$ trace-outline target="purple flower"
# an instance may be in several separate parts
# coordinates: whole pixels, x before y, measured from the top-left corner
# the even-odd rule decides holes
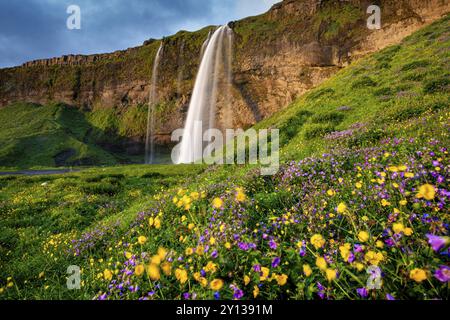
[[[353,252],[350,252],[348,259],[349,264],[350,263],[354,263],[353,262],[355,259],[355,254],[354,256]]]
[[[439,269],[435,271],[435,272],[434,276],[441,282],[449,282],[450,280],[450,267],[443,265],[441,265]]]
[[[364,287],[362,288],[358,288],[357,291],[358,295],[362,297],[362,298],[366,298],[368,295],[368,290]]]
[[[282,260],[278,257],[275,257],[272,261],[272,268],[275,268],[279,266],[281,261]]]
[[[190,296],[190,294],[189,293],[185,293],[184,292],[183,297],[185,300],[189,300]]]
[[[269,244],[270,248],[274,250],[277,249],[277,244],[273,239],[271,240],[270,240]]]
[[[218,253],[217,250],[214,250],[211,255],[212,259],[213,257],[214,259],[218,257]]]
[[[100,296],[99,295],[98,300],[106,300],[107,298],[107,294],[104,294]]]
[[[215,292],[214,294],[214,298],[215,300],[219,300],[220,298],[220,293],[219,292]]]
[[[318,294],[321,299],[324,299],[325,295],[324,292],[325,288],[323,286],[320,282],[317,282]]]
[[[302,246],[299,251],[299,255],[302,257],[304,257],[306,254],[306,248],[303,246]]]
[[[235,289],[233,296],[234,298],[238,300],[242,298],[244,294],[242,290],[238,289]]]
[[[261,265],[257,264],[258,265],[254,265],[253,268],[255,272],[261,272]]]
[[[386,299],[392,301],[396,299],[390,294],[386,294]]]
[[[428,242],[432,247],[435,252],[439,251],[447,245],[449,240],[445,237],[435,236],[436,235],[427,234]]]

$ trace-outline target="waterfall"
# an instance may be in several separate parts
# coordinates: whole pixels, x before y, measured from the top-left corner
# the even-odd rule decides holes
[[[227,87],[225,91],[225,96],[228,91],[231,68],[231,55],[232,30],[226,25],[217,29],[207,43],[196,80],[190,104],[186,121],[178,159],[178,163],[192,163],[202,158],[203,152],[203,133],[207,130],[215,127],[216,110],[219,82],[222,81],[226,83]],[[197,125],[201,120],[202,126]]]
[[[207,38],[202,45],[201,49],[200,58],[200,63],[204,55],[206,49],[208,45],[211,38],[212,32],[211,34],[211,30],[210,32],[209,30]]]
[[[154,110],[158,102],[157,86],[159,65],[163,52],[163,45],[162,42],[156,54],[153,66],[151,84],[149,96],[148,109],[147,127],[147,131],[145,151],[145,164],[152,164],[154,161],[155,146],[154,145],[155,123]]]

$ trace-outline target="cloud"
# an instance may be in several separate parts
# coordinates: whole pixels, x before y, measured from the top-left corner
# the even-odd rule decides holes
[[[109,52],[139,45],[144,41],[150,38],[159,38],[175,33],[179,30],[196,30],[207,25],[218,25],[250,15],[260,14],[268,9],[276,0],[116,0],[33,0],[11,1],[0,0],[0,67],[4,67],[18,65],[26,61],[70,54],[87,54]],[[66,21],[69,16],[66,12],[68,6],[73,4],[80,6],[81,10],[81,30],[67,30]]]

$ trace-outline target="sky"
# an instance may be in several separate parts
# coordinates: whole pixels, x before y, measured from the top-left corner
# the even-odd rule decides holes
[[[22,0],[18,1],[0,0],[0,68],[20,65],[27,61],[61,56],[68,54],[89,54],[111,52],[141,45],[144,41],[150,38],[157,39],[174,34],[180,30],[194,31],[209,25],[220,25],[249,16],[260,14],[266,11],[275,3],[282,0]],[[69,29],[66,24],[72,12],[67,13],[67,8],[72,5],[77,5],[80,9],[80,29]]]

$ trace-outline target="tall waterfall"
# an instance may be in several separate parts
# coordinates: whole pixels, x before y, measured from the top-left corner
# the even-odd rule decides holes
[[[231,70],[231,50],[233,34],[231,29],[226,25],[217,29],[209,40],[200,65],[191,100],[186,121],[178,159],[178,163],[192,163],[202,158],[203,152],[203,133],[209,129],[214,128],[216,117],[216,110],[219,82],[224,82],[227,86],[225,92],[225,96],[228,92]],[[201,120],[202,126],[197,125]]]
[[[148,107],[147,132],[146,140],[145,153],[145,164],[152,164],[154,161],[155,146],[154,145],[155,123],[154,109],[158,102],[157,86],[159,66],[161,58],[163,54],[163,44],[161,43],[154,60],[149,98]]]

